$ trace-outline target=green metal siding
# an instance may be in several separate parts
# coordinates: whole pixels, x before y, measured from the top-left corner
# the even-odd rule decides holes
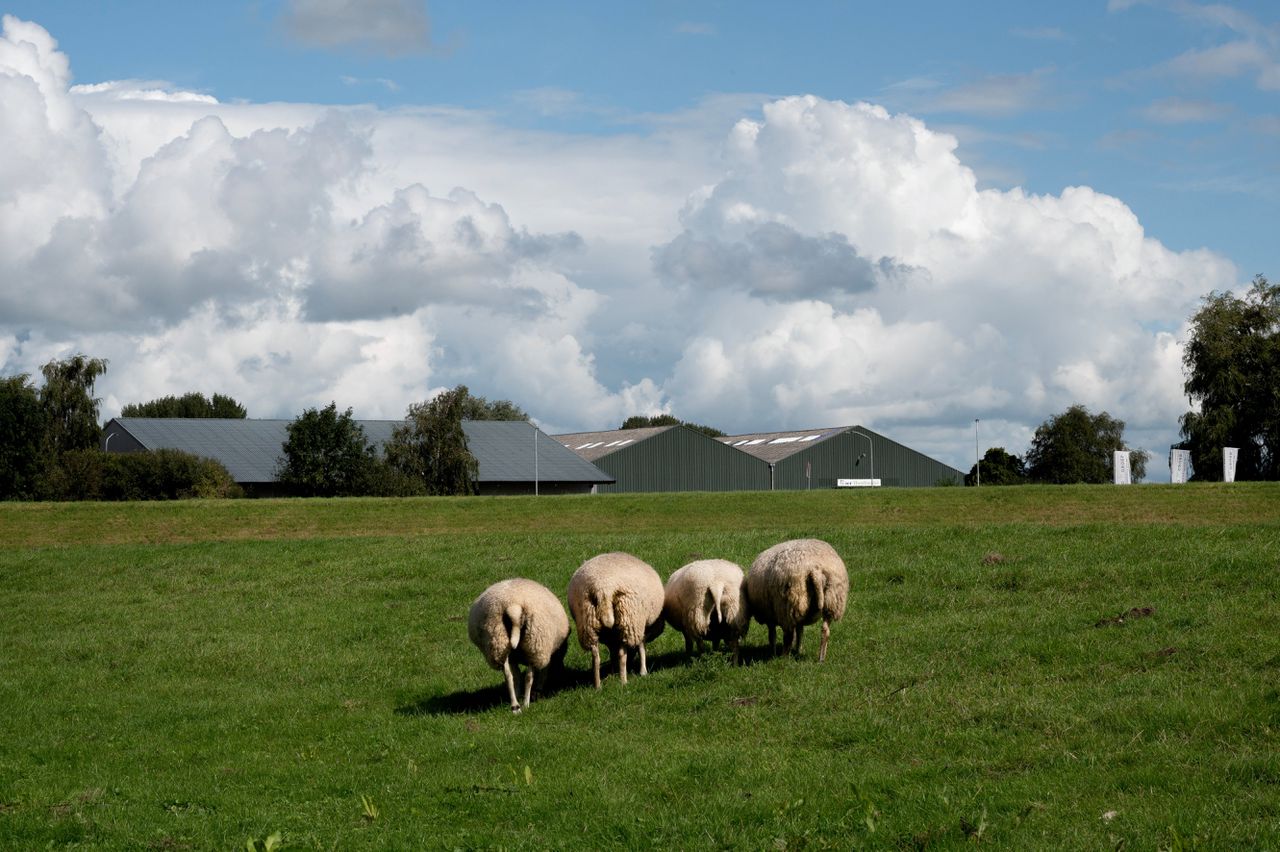
[[[880,479],[883,486],[923,487],[937,485],[940,481],[953,479],[963,482],[963,474],[959,471],[865,428],[858,428],[822,441],[776,463],[774,474],[774,487],[778,490],[826,489],[836,487],[836,479]],[[806,463],[811,464],[811,480],[805,479]]]
[[[636,492],[768,490],[770,486],[768,463],[686,427],[677,426],[595,460],[594,465],[618,480],[615,484],[598,485],[599,493]]]

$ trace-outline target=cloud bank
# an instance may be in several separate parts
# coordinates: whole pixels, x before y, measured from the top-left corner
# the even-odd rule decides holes
[[[604,138],[507,129],[489,117],[453,110],[324,109],[304,104],[221,104],[135,81],[71,86],[70,61],[40,26],[6,17],[0,44],[0,149],[13,153],[0,161],[0,373],[33,372],[47,359],[81,351],[111,359],[99,388],[108,417],[124,404],[187,391],[230,393],[256,416],[284,416],[334,400],[363,417],[393,417],[440,388],[464,381],[482,395],[513,398],[553,431],[616,427],[627,414],[667,411],[730,431],[863,423],[961,468],[971,465],[973,418],[983,419],[984,443],[1023,452],[1035,425],[1077,401],[1128,421],[1131,440],[1162,455],[1185,408],[1180,361],[1183,325],[1202,293],[1237,285],[1237,270],[1209,251],[1173,252],[1148,235],[1123,201],[1080,186],[1050,196],[979,188],[952,136],[878,106],[801,96],[772,100],[725,123],[722,102]]]

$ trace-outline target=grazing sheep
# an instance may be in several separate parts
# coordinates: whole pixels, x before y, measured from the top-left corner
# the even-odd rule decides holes
[[[799,655],[804,626],[821,620],[823,629],[818,662],[825,660],[832,621],[838,621],[845,612],[849,583],[846,567],[836,551],[827,543],[813,539],[798,539],[784,542],[767,549],[756,558],[747,577],[747,592],[752,613],[758,621],[768,626],[770,652],[775,652],[775,627],[781,626],[783,633],[783,653],[790,651],[793,638],[795,655]]]
[[[503,671],[513,712],[520,713],[521,705],[517,700],[513,671],[518,674],[520,662],[529,667],[525,674],[523,706],[529,707],[536,672],[543,677],[550,666],[562,664],[567,647],[569,623],[560,600],[546,587],[532,580],[514,577],[489,586],[471,605],[468,622],[468,637],[481,651],[492,668]]]
[[[735,664],[739,661],[739,644],[749,628],[750,617],[743,570],[735,563],[720,559],[694,561],[675,571],[668,580],[665,591],[664,616],[671,626],[684,634],[686,653],[691,653],[695,642],[701,654],[703,640],[710,640],[717,651],[722,638],[733,652]]]
[[[568,588],[568,601],[578,632],[579,644],[592,655],[594,685],[598,690],[601,686],[599,645],[602,641],[617,660],[621,684],[627,684],[627,648],[639,648],[640,675],[647,675],[646,643],[656,638],[664,628],[663,613],[664,589],[660,577],[650,565],[630,554],[614,552],[596,556],[583,563],[572,576]]]

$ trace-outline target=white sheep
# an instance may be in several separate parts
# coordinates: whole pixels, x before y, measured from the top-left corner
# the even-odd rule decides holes
[[[804,626],[821,620],[823,629],[818,662],[825,660],[832,621],[839,621],[845,611],[849,585],[847,570],[841,558],[829,544],[815,539],[797,539],[778,544],[762,552],[753,563],[747,577],[748,598],[753,616],[768,627],[770,653],[775,651],[775,627],[780,626],[783,631],[783,653],[790,651],[793,638],[795,655],[799,655]]]
[[[627,684],[627,648],[639,648],[640,675],[647,675],[646,643],[656,638],[664,628],[663,614],[664,590],[661,578],[650,565],[630,554],[614,552],[596,556],[583,563],[572,576],[568,588],[568,601],[578,632],[579,644],[592,655],[594,685],[598,690],[601,686],[599,645],[603,642],[617,660],[621,684]]]
[[[557,596],[543,585],[529,579],[511,578],[491,585],[471,605],[468,622],[468,637],[481,651],[492,668],[503,671],[513,712],[520,713],[521,705],[517,700],[513,670],[518,673],[521,662],[527,666],[524,685],[523,706],[529,707],[536,671],[544,680],[546,670],[553,664],[561,664],[565,655],[570,628],[563,606]]]
[[[722,638],[733,652],[735,664],[739,661],[739,642],[746,635],[750,621],[744,573],[738,564],[722,559],[709,559],[692,562],[675,571],[668,580],[665,591],[664,616],[669,624],[684,635],[686,653],[691,653],[695,642],[700,654],[704,640],[710,640],[717,651]]]

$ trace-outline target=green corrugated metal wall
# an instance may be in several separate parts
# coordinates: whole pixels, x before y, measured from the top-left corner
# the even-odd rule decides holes
[[[617,479],[617,484],[597,486],[600,493],[630,492],[768,490],[770,486],[769,468],[767,463],[684,426],[676,426],[649,438],[597,459],[593,464]]]
[[[778,490],[806,489],[827,489],[835,487],[837,478],[864,479],[879,478],[883,486],[921,487],[938,485],[940,481],[955,479],[963,483],[963,474],[955,469],[862,427],[820,442],[776,463],[774,473],[774,487]],[[811,463],[811,483],[805,476],[806,462]],[[869,439],[874,449],[874,478],[871,471],[872,456]]]

